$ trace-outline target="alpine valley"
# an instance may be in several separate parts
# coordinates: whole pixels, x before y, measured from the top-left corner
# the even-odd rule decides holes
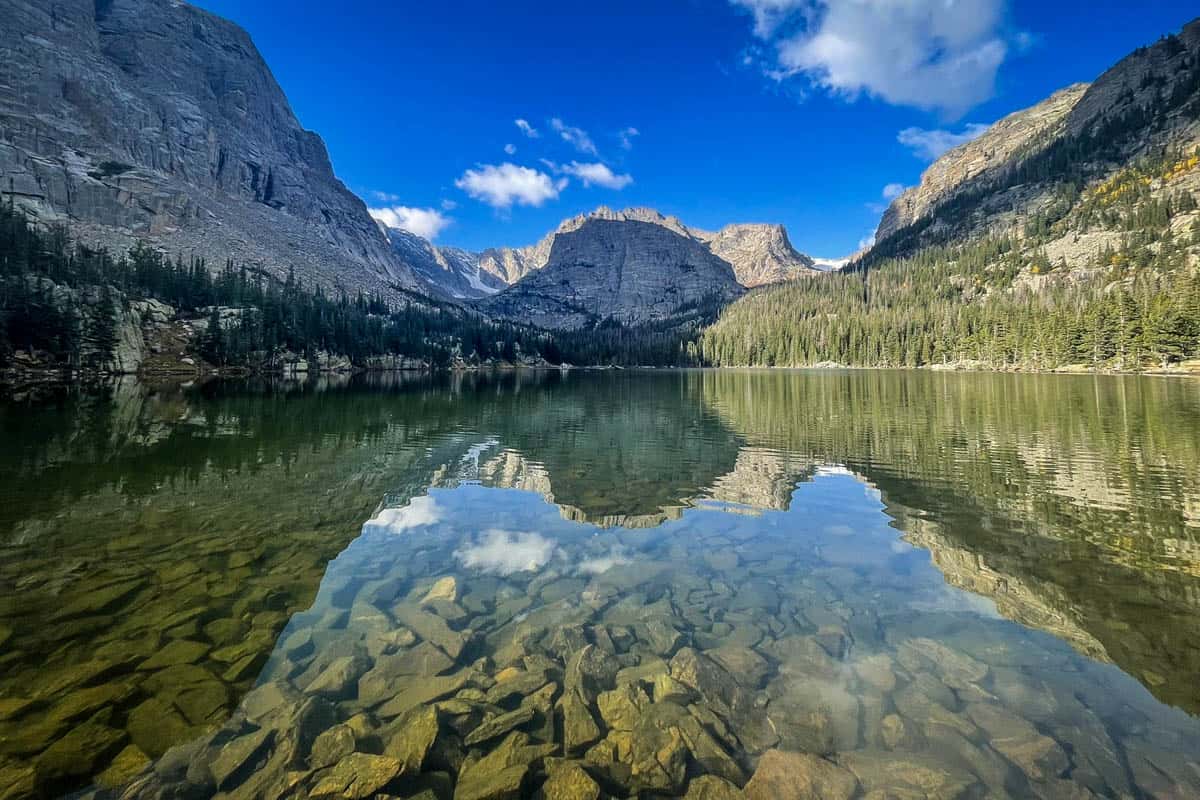
[[[337,180],[320,136],[301,127],[275,79],[244,30],[184,2],[0,0],[5,25],[0,30],[0,265],[0,368],[11,374],[286,372],[503,364],[793,366],[824,364],[1054,370],[1194,371],[1200,368],[1200,20],[1127,56],[1089,85],[1071,85],[943,155],[884,211],[872,246],[829,267],[798,250],[780,224],[730,224],[712,233],[647,208],[600,209],[564,221],[535,245],[470,251],[442,246],[372,219],[365,204]]]
[[[0,0],[0,800],[1179,800],[1200,798],[1200,25],[1184,0],[1091,6],[1021,0],[623,0],[599,3],[401,2],[286,0]]]

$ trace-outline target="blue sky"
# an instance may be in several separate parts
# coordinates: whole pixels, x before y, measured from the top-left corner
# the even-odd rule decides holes
[[[440,243],[472,248],[533,243],[564,218],[599,206],[650,205],[703,229],[734,222],[782,222],[799,250],[826,257],[846,255],[873,230],[887,193],[916,182],[935,147],[1040,100],[1056,89],[1093,78],[1129,51],[1177,29],[1198,12],[1186,2],[1041,2],[1030,0],[612,0],[600,3],[462,2],[441,3],[289,0],[200,0],[198,4],[248,29],[287,94],[301,122],[325,138],[338,176],[369,205]],[[536,137],[517,126],[524,119]]]

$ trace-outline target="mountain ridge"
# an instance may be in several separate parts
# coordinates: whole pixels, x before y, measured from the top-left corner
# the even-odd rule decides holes
[[[1133,51],[1089,83],[1077,83],[1057,91],[1040,103],[1007,116],[979,137],[944,154],[926,169],[919,184],[903,193],[888,206],[876,231],[875,255],[911,254],[924,245],[1014,228],[1025,218],[1056,204],[1052,189],[1068,180],[1078,188],[1101,181],[1142,158],[1157,156],[1170,147],[1184,152],[1200,144],[1200,21],[1199,17],[1151,45]]]
[[[727,302],[742,293],[731,265],[713,254],[701,242],[656,223],[631,220],[591,218],[584,221],[577,229],[555,236],[547,264],[496,295],[481,300],[475,305],[488,313],[550,329],[573,330],[611,320],[629,326],[670,322],[712,302]]]
[[[684,238],[699,242],[715,255],[731,264],[739,283],[746,288],[818,275],[821,271],[812,258],[795,249],[784,226],[777,223],[731,223],[714,232],[688,227],[677,217],[646,207],[632,207],[618,210],[607,206],[600,206],[592,211],[564,219],[556,228],[533,245],[522,247],[495,247],[473,252],[457,248],[444,248],[427,242],[428,247],[413,243],[408,233],[396,248],[433,287],[447,297],[461,300],[479,299],[516,283],[546,266],[556,238],[577,230],[590,220],[645,223],[660,226]],[[440,261],[452,263],[432,266]]]

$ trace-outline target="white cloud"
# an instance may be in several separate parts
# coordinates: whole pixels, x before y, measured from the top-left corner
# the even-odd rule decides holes
[[[451,199],[443,199],[440,204],[442,209],[447,211],[454,210],[458,206],[457,202]]]
[[[884,186],[881,192],[882,202],[876,202],[868,203],[867,207],[875,213],[881,213],[886,210],[889,203],[897,198],[906,191],[908,187],[901,183],[893,182]]]
[[[592,155],[598,155],[598,150],[587,132],[580,128],[567,125],[559,118],[553,118],[550,122],[552,128],[559,133],[562,139],[570,144],[579,152]]]
[[[764,39],[770,37],[781,23],[792,13],[803,8],[806,4],[805,0],[730,0],[734,5],[745,9],[751,13],[754,19],[754,31],[757,36]]]
[[[369,209],[370,215],[390,228],[398,228],[420,236],[430,241],[435,240],[439,233],[452,223],[452,219],[446,216],[442,212],[432,208],[419,208],[403,206],[386,207]]]
[[[368,193],[371,198],[380,202],[387,203],[396,203],[401,199],[398,195],[386,192],[375,190],[373,190]]]
[[[872,232],[860,239],[858,243],[858,250],[860,251],[873,246],[876,242],[875,232]]]
[[[960,132],[956,133],[946,130],[928,130],[912,127],[901,130],[896,139],[911,150],[915,156],[928,161],[933,161],[949,150],[977,138],[989,129],[990,125],[973,123],[968,125]]]
[[[556,199],[567,184],[567,179],[552,180],[550,176],[540,171],[506,162],[500,165],[480,165],[478,169],[468,169],[454,184],[473,198],[499,209],[507,209],[513,205],[540,206],[548,200]]]
[[[525,136],[529,138],[540,138],[540,133],[537,129],[533,128],[527,120],[518,118],[514,120],[514,123]]]
[[[511,143],[507,143],[503,148],[505,153],[509,155],[513,155],[518,151],[515,145]]]
[[[624,547],[617,544],[609,554],[582,560],[577,567],[578,573],[596,575],[602,574],[615,567],[632,563],[632,559]]]
[[[362,526],[364,533],[374,532],[379,533],[400,534],[411,529],[433,525],[443,518],[442,510],[431,496],[420,496],[412,499],[408,505],[400,508],[383,508]]]
[[[632,149],[633,145],[633,139],[641,134],[637,128],[630,126],[617,133],[622,148],[626,150]]]
[[[484,572],[506,575],[526,571],[537,571],[551,560],[557,548],[552,541],[536,533],[528,532],[513,532],[497,529],[489,529],[483,533],[476,544],[456,550],[453,555],[466,567],[478,569]]]
[[[752,11],[755,33],[774,48],[774,59],[763,67],[765,73],[776,79],[799,75],[832,94],[853,99],[865,94],[890,103],[958,115],[993,95],[996,73],[1010,49],[1002,34],[1006,0],[731,0],[734,5]]]
[[[616,174],[605,164],[600,162],[584,163],[573,161],[568,164],[559,165],[547,160],[542,161],[556,173],[569,175],[578,178],[585,187],[596,186],[616,190],[621,190],[633,182],[632,176],[628,174]]]

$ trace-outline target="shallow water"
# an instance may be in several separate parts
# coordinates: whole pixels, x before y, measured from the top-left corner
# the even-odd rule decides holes
[[[256,797],[313,796],[463,798],[616,796],[777,797],[779,775],[829,797],[1200,797],[1200,383],[1151,379],[865,372],[625,372],[419,379],[296,387],[234,385],[158,392],[127,382],[104,391],[20,398],[0,405],[0,796]]]

